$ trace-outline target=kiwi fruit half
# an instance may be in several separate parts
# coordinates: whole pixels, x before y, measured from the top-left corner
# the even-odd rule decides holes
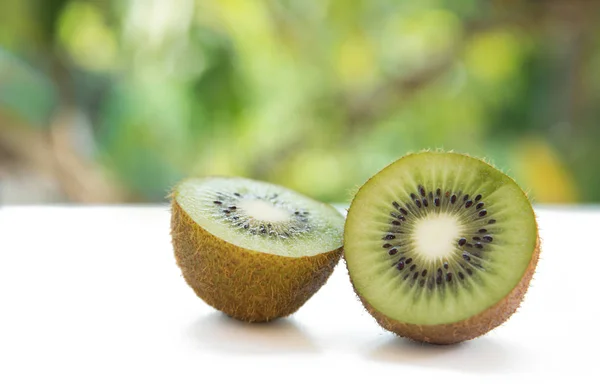
[[[441,344],[456,343],[482,335],[506,321],[517,309],[528,287],[539,257],[538,227],[529,199],[513,180],[484,161],[460,154],[440,152],[423,152],[405,156],[379,172],[360,188],[351,205],[346,220],[344,238],[345,260],[354,289],[367,309],[383,327],[401,336],[420,341]]]
[[[243,178],[209,177],[185,180],[176,186],[172,194],[171,234],[176,260],[185,280],[200,298],[210,305],[232,317],[249,322],[266,321],[291,314],[299,308],[326,282],[342,254],[344,218],[336,209],[280,186]]]

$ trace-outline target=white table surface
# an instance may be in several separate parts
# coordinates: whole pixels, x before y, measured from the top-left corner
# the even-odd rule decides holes
[[[399,338],[379,327],[363,308],[350,287],[345,265],[340,262],[329,282],[292,317],[267,324],[244,324],[223,316],[199,300],[186,285],[174,261],[169,236],[169,212],[166,206],[144,207],[31,207],[0,207],[0,386],[97,386],[312,385],[420,385],[532,385],[562,381],[574,385],[597,385],[600,342],[600,254],[591,244],[600,241],[600,210],[592,208],[537,207],[544,249],[532,285],[521,308],[507,323],[481,338],[454,346],[423,345]]]

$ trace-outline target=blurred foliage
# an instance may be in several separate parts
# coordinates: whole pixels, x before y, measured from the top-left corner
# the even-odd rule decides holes
[[[415,1],[193,0],[11,0],[0,2],[0,132],[7,126],[2,116],[20,120],[28,131],[56,131],[56,117],[69,108],[86,118],[70,121],[73,148],[112,177],[109,183],[123,187],[121,200],[160,201],[176,181],[187,175],[240,175],[280,183],[325,201],[349,201],[349,192],[387,164],[409,152],[431,147],[466,152],[490,160],[513,176],[539,202],[600,201],[600,181],[594,171],[600,163],[600,71],[600,9],[595,2],[526,1],[492,2],[435,0]],[[80,133],[90,133],[92,146],[83,146]]]

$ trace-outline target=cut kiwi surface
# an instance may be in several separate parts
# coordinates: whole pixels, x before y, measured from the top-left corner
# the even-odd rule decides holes
[[[369,180],[357,193],[348,212],[344,233],[345,258],[353,286],[366,307],[383,327],[399,334],[416,340],[443,344],[463,341],[483,334],[502,323],[516,310],[528,286],[539,256],[538,231],[535,216],[528,198],[512,179],[483,161],[464,155],[440,152],[424,152],[406,156],[385,168]]]
[[[177,262],[186,281],[199,296],[210,305],[233,317],[246,321],[266,321],[291,314],[306,302],[326,281],[341,256],[344,220],[342,215],[332,207],[280,186],[243,178],[210,177],[185,180],[175,187],[172,196],[172,240]]]

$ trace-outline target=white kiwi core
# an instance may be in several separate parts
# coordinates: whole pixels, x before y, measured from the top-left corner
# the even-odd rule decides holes
[[[285,222],[290,220],[290,213],[283,208],[275,206],[269,202],[257,199],[251,200],[243,200],[239,202],[238,206],[245,211],[247,215],[259,221],[272,222],[274,223],[279,222]]]
[[[462,226],[455,217],[449,214],[441,213],[428,214],[425,218],[420,219],[416,222],[412,237],[416,253],[426,260],[435,261],[453,255],[456,249],[456,241],[460,236],[462,232]]]

